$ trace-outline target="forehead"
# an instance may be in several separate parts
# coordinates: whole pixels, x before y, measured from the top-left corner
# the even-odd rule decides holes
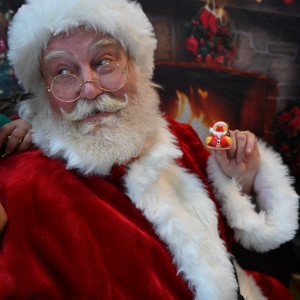
[[[43,53],[43,57],[50,55],[51,57],[51,53],[62,52],[75,53],[82,54],[88,52],[97,51],[102,49],[106,47],[113,47],[115,50],[124,52],[121,43],[113,38],[109,35],[101,33],[91,30],[77,30],[75,31],[55,36],[49,41],[47,46]]]

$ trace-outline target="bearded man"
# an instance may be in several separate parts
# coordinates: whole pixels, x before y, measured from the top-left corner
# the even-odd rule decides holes
[[[159,111],[159,99],[155,85],[151,80],[153,72],[153,59],[156,42],[151,24],[137,3],[123,0],[29,0],[16,14],[9,30],[9,58],[22,85],[34,96],[20,106],[20,116],[32,124],[32,137],[37,149],[15,154],[5,159],[0,165],[0,182],[1,201],[7,213],[8,223],[2,238],[0,261],[0,299],[7,299],[186,299],[210,300],[255,299],[292,299],[287,289],[274,279],[262,274],[243,271],[231,257],[230,248],[233,237],[245,247],[259,251],[270,250],[293,238],[297,229],[298,197],[292,187],[287,169],[276,154],[249,132],[231,132],[232,148],[210,156],[201,143],[196,133],[187,125],[164,118]]]

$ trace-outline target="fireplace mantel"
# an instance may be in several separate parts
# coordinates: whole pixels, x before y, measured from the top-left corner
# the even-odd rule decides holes
[[[291,4],[288,5],[284,4],[282,0],[263,0],[259,3],[255,0],[229,0],[225,3],[227,8],[233,8],[251,11],[255,12],[285,15],[291,16],[300,17],[300,1],[296,0]],[[196,10],[204,4],[202,3],[207,1],[205,0],[181,0],[181,2],[185,2]]]

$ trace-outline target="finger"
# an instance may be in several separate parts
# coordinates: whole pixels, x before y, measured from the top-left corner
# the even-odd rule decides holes
[[[245,149],[245,153],[248,155],[252,153],[255,149],[257,145],[256,136],[252,133],[248,131],[246,132],[247,134],[247,141]]]
[[[245,156],[245,147],[247,142],[247,138],[248,136],[246,132],[241,131],[237,131],[235,132],[236,142],[236,148],[237,146],[236,154],[236,161],[237,163],[241,163],[243,160]]]
[[[10,154],[17,148],[19,141],[16,137],[9,136],[9,138],[7,140],[7,145],[5,150],[6,154]]]
[[[8,124],[4,124],[0,129],[0,146],[2,146],[7,137],[12,133],[15,128],[15,125],[12,123],[6,123]]]
[[[213,150],[214,156],[221,170],[226,174],[226,171],[229,167],[230,162],[228,158],[225,150]]]
[[[6,224],[7,220],[7,216],[5,211],[1,203],[0,204],[0,233],[2,232]]]
[[[19,151],[24,151],[28,150],[31,146],[32,145],[32,141],[31,132],[27,132],[25,136],[24,137],[20,143],[19,141],[18,150]]]
[[[236,156],[236,148],[237,150],[236,141],[235,132],[230,130],[229,133],[230,131],[230,138],[232,139],[232,143],[231,148],[226,151],[227,157],[230,159],[234,159]]]
[[[226,151],[224,150],[213,150],[213,152],[215,156],[215,157],[217,160],[221,160],[228,159],[226,153]]]
[[[16,128],[12,133],[8,139],[6,149],[6,153],[9,154],[10,154],[17,149],[21,142],[23,141],[23,137],[25,136],[26,132],[24,129]]]

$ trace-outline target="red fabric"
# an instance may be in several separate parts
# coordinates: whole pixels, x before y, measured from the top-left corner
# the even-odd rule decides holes
[[[33,297],[35,299],[183,299],[192,299],[192,295],[186,284],[177,274],[170,256],[164,245],[155,235],[150,224],[123,193],[121,185],[115,183],[114,178],[106,180],[96,176],[84,177],[66,170],[62,162],[47,158],[37,150],[19,153],[3,161],[0,167],[1,186],[0,195],[9,219],[2,241],[0,256],[0,299],[8,299]]]
[[[137,300],[170,299],[193,299],[193,294],[180,276],[172,263],[172,259],[166,247],[153,231],[152,226],[134,206],[124,193],[122,178],[126,171],[124,166],[113,168],[112,175],[106,178],[95,176],[84,176],[65,169],[63,162],[47,158],[38,149],[21,153],[17,153],[3,160],[0,165],[0,189],[1,201],[5,208],[9,220],[1,240],[0,249],[0,299],[39,299],[43,300],[62,299],[127,299]],[[196,174],[207,184],[205,170],[208,153],[199,140],[196,133],[187,125],[183,125],[170,121],[171,130],[177,137],[185,157],[178,162]],[[219,233],[229,244],[232,237],[228,232],[220,215],[219,222]],[[211,197],[215,201],[211,190],[207,187]]]
[[[202,24],[205,29],[208,29],[208,20],[211,14],[205,7],[200,14],[199,17],[199,18]]]
[[[190,170],[198,175],[198,176],[205,184],[209,193],[210,197],[214,202],[219,216],[219,232],[222,239],[227,241],[227,246],[230,248],[232,240],[232,232],[230,229],[225,232],[221,212],[220,214],[219,206],[208,184],[206,171],[207,161],[209,154],[208,150],[204,147],[199,138],[196,132],[192,130],[190,126],[186,124],[179,124],[173,120],[169,119],[168,120],[171,126],[170,127],[171,132],[176,136],[183,154],[183,158],[179,160],[180,165]]]
[[[208,21],[208,26],[210,29],[212,33],[212,34],[216,34],[217,32],[217,23],[216,25],[217,19],[215,15],[211,13],[209,16]]]
[[[293,296],[291,294],[286,287],[281,284],[277,279],[267,275],[258,272],[252,271],[246,271],[247,273],[253,277],[256,282],[261,288],[264,295],[264,296],[268,297],[269,300],[294,300]]]

